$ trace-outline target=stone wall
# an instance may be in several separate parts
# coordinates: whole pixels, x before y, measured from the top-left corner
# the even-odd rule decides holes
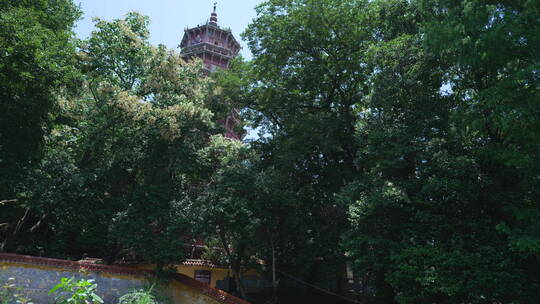
[[[98,287],[98,294],[104,299],[105,303],[117,303],[119,297],[131,290],[145,287],[145,282],[144,278],[140,278],[125,276],[112,276],[100,273],[90,273],[86,274],[78,272],[43,266],[37,267],[33,265],[28,265],[0,262],[0,284],[7,282],[8,278],[14,278],[13,283],[18,287],[22,288],[21,292],[34,303],[54,303],[55,295],[48,295],[48,291],[57,284],[58,284],[63,277],[69,278],[73,277],[77,280],[82,278],[89,279],[94,279]]]
[[[124,267],[110,266],[36,257],[7,254],[0,254],[0,285],[10,278],[15,278],[14,284],[23,289],[20,291],[35,304],[54,304],[54,296],[48,295],[48,291],[58,283],[62,277],[68,277],[94,279],[98,286],[98,294],[104,299],[106,304],[114,304],[118,302],[118,298],[131,290],[143,288],[149,285],[147,278],[154,274],[150,271],[145,271]],[[249,304],[249,302],[240,299],[181,274],[176,274],[168,286],[163,288],[162,295],[172,303],[191,304]]]

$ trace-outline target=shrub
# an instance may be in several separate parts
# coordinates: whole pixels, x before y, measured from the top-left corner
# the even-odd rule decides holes
[[[119,304],[156,304],[158,303],[155,298],[151,293],[151,292],[153,288],[152,286],[149,290],[136,290],[126,294],[122,296],[119,300]]]
[[[0,286],[0,304],[9,304],[13,303],[24,304],[33,304],[29,298],[27,298],[21,293],[22,289],[21,287],[17,287],[15,283],[15,278],[10,277],[5,283]]]
[[[97,284],[94,284],[94,280],[79,279],[77,282],[73,277],[69,279],[63,277],[60,283],[54,287],[49,291],[49,295],[53,293],[58,293],[55,303],[60,304],[100,304],[104,302],[96,293],[97,288]],[[71,296],[67,298],[63,295],[66,293]]]

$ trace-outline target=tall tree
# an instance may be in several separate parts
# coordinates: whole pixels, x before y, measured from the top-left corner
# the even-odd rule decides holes
[[[215,238],[224,256],[224,262],[229,265],[232,271],[239,294],[243,298],[247,298],[242,281],[242,270],[254,252],[254,241],[256,232],[260,227],[260,220],[254,211],[258,204],[256,184],[257,175],[249,149],[239,141],[229,139],[220,135],[212,138],[209,146],[201,151],[201,158],[204,162],[210,175],[205,188],[192,206],[192,212],[197,233],[208,238]]]
[[[147,17],[131,12],[125,19],[108,22],[96,20],[97,29],[88,40],[83,42],[79,56],[85,75],[84,90],[80,97],[63,99],[62,108],[63,122],[56,125],[47,142],[46,156],[38,169],[27,178],[24,201],[34,210],[43,215],[41,237],[37,238],[35,232],[27,242],[18,241],[27,246],[26,251],[42,250],[49,255],[81,255],[85,253],[104,256],[110,264],[121,252],[133,252],[160,267],[184,258],[182,235],[191,232],[181,202],[191,192],[189,180],[197,175],[198,151],[207,144],[207,138],[216,130],[212,121],[213,115],[205,106],[209,80],[204,75],[201,63],[185,63],[177,53],[162,46],[153,47],[148,43]]]
[[[301,238],[307,234],[309,220],[304,213],[310,211],[301,207],[301,202],[294,201],[294,193],[279,172],[271,168],[264,167],[260,158],[251,147],[236,140],[232,140],[219,135],[212,138],[210,145],[200,151],[200,158],[209,173],[203,190],[192,204],[190,208],[197,234],[211,240],[221,249],[210,256],[231,267],[240,296],[246,297],[241,275],[248,268],[264,268],[275,276],[278,267],[294,267],[295,263],[303,262],[303,256],[294,256],[302,251],[297,247],[310,241]],[[266,261],[266,265],[260,265],[261,260]]]
[[[0,179],[1,223],[5,220],[8,224],[4,225],[2,235],[13,237],[22,229],[27,227],[28,210],[16,205],[17,186],[26,172],[40,160],[43,155],[44,136],[49,132],[50,123],[55,118],[55,108],[59,91],[65,88],[69,88],[80,79],[76,64],[74,36],[72,29],[74,23],[82,14],[71,0],[61,0],[9,1],[0,1],[0,113]],[[7,250],[7,243],[3,243],[0,250]]]
[[[343,262],[344,256],[338,245],[341,232],[347,229],[346,208],[334,203],[334,194],[353,177],[357,169],[354,162],[358,147],[354,138],[355,122],[357,118],[356,103],[365,97],[365,66],[363,56],[368,47],[364,42],[369,32],[363,14],[368,1],[265,1],[257,8],[258,16],[244,33],[254,58],[245,76],[251,79],[250,85],[246,86],[245,103],[254,127],[261,127],[267,133],[253,146],[259,150],[268,168],[272,168],[290,185],[297,208],[290,214],[301,213],[308,216],[301,220],[306,224],[299,233],[289,236],[290,245],[284,248],[282,265],[297,266],[289,269],[297,274],[307,275],[320,258],[338,266]],[[338,276],[342,275],[340,266],[329,269]],[[315,272],[311,272],[310,278],[317,281]],[[326,278],[320,283],[330,285]]]
[[[507,212],[513,213],[514,219],[505,219],[498,228],[507,233],[513,249],[530,257],[540,250],[538,218],[538,184],[540,136],[534,130],[538,130],[540,107],[537,102],[540,96],[540,55],[537,51],[540,46],[540,34],[535,30],[540,24],[540,4],[535,1],[463,1],[459,3],[448,1],[435,2],[421,1],[429,18],[424,27],[427,48],[430,52],[442,54],[452,59],[452,65],[445,77],[459,101],[456,111],[456,126],[466,141],[476,142],[474,148],[482,169],[494,182],[493,200],[500,200]]]
[[[308,201],[319,225],[314,231],[325,235],[315,240],[319,247],[336,248],[330,240],[339,238],[346,225],[334,225],[335,229],[326,229],[325,219],[342,224],[347,209],[352,230],[342,236],[344,248],[362,277],[367,296],[378,302],[448,302],[534,302],[537,286],[537,214],[538,137],[532,130],[537,129],[538,69],[538,32],[533,30],[538,22],[538,5],[532,1],[506,2],[502,1],[267,1],[258,8],[259,15],[245,33],[255,58],[244,76],[250,80],[240,96],[251,111],[254,126],[263,126],[270,137],[262,138],[253,145],[271,165],[287,175],[298,189],[311,189],[306,196],[296,195],[294,199]],[[342,254],[338,248],[332,255]]]
[[[370,64],[373,68],[372,91],[365,117],[358,125],[358,141],[366,145],[356,159],[363,169],[363,174],[343,191],[354,230],[344,239],[359,272],[368,275],[366,280],[376,287],[373,295],[377,302],[424,303],[495,303],[536,303],[538,273],[534,271],[536,263],[538,228],[535,219],[538,213],[535,177],[538,173],[536,165],[531,163],[525,168],[520,166],[539,157],[533,149],[539,142],[535,134],[513,126],[515,117],[522,117],[518,123],[533,129],[538,122],[533,116],[539,109],[526,100],[537,99],[538,90],[533,70],[538,57],[528,49],[537,42],[535,34],[524,29],[535,25],[534,12],[528,4],[484,3],[480,1],[432,2],[376,1],[370,14],[376,22],[381,39],[375,43]],[[495,47],[495,41],[508,41],[503,48]],[[406,21],[405,26],[395,20]]]

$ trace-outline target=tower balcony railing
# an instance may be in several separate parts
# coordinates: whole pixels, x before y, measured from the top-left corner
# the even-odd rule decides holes
[[[216,48],[224,52],[229,53],[233,53],[232,49],[224,46],[213,43],[211,41],[205,40],[203,40],[198,42],[192,41],[188,47],[184,47],[187,48],[198,47],[205,46],[209,46],[213,48]]]
[[[234,58],[234,56],[231,51],[225,48],[209,43],[204,42],[199,44],[193,47],[185,48],[180,52],[184,55],[188,55],[197,54],[203,52],[209,52],[215,55],[221,56],[230,59]]]

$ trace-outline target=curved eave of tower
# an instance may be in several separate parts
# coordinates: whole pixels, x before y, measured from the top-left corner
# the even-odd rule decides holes
[[[231,31],[230,33],[233,43],[237,46],[237,48],[240,50],[242,47],[238,41],[236,39],[232,33]]]
[[[203,25],[192,28],[189,28],[184,31],[184,35],[181,42],[180,47],[182,48],[186,47],[186,46],[188,42],[188,33],[199,30],[200,31],[207,27],[210,27],[214,29],[230,35],[232,39],[232,41],[238,49],[239,50],[242,48],[240,44],[233,35],[231,30],[227,30],[223,29],[216,25],[213,25],[209,23]]]

